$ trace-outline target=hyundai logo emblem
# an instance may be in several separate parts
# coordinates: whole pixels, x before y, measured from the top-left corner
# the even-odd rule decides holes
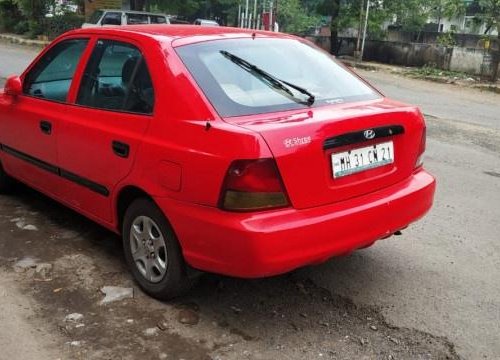
[[[369,130],[365,130],[364,133],[364,137],[369,140],[373,139],[374,137],[375,139],[376,134],[374,130],[370,129]]]

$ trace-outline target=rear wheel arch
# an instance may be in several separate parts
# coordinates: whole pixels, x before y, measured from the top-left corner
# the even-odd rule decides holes
[[[121,208],[124,212],[120,220],[122,231],[122,241],[126,261],[135,279],[142,289],[152,296],[162,300],[167,300],[181,295],[190,289],[196,280],[197,273],[191,271],[184,259],[181,246],[168,220],[151,196],[138,188],[131,186],[122,190],[118,199]],[[151,229],[146,231],[148,222]],[[135,235],[131,236],[133,230]],[[156,273],[152,271],[156,268]],[[154,273],[158,276],[153,277]]]
[[[131,186],[126,186],[120,190],[116,198],[115,207],[117,229],[119,233],[122,233],[122,229],[124,217],[127,210],[130,205],[136,200],[140,198],[147,199],[154,202],[152,196],[142,189],[136,186],[129,185]]]

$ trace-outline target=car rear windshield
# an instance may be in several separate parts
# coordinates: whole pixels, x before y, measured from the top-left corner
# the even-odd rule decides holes
[[[364,82],[341,66],[328,54],[306,43],[292,39],[282,39],[257,38],[253,39],[240,39],[218,40],[178,47],[176,51],[196,81],[221,117],[241,116],[321,106],[323,105],[376,99],[382,97]]]

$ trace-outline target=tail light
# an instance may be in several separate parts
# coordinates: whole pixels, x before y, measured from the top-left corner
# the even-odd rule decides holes
[[[418,157],[415,166],[415,168],[419,168],[419,167],[423,166],[424,158],[424,154],[426,147],[426,127],[424,127],[423,130],[420,144],[419,148]]]
[[[289,203],[275,160],[271,158],[266,159],[246,160],[238,160],[233,162],[229,168],[225,178],[223,187],[221,193],[220,207],[226,210],[237,211],[252,211],[283,207],[287,207]]]

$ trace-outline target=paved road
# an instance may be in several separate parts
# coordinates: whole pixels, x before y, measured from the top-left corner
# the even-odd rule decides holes
[[[422,80],[415,80],[384,72],[374,72],[362,71],[361,74],[367,78],[373,83],[386,95],[411,104],[416,104],[421,108],[424,113],[440,118],[456,120],[494,128],[500,131],[499,95],[491,92],[481,92],[478,90],[469,90],[447,84],[434,83]]]
[[[20,75],[26,68],[32,60],[38,53],[40,50],[36,48],[22,47],[1,42],[0,43],[0,79],[4,79],[13,74]]]
[[[339,294],[350,297],[354,302],[379,306],[390,321],[398,325],[444,335],[457,345],[460,354],[471,359],[485,358],[500,359],[500,221],[500,95],[425,81],[413,80],[382,72],[362,72],[363,75],[390,97],[419,105],[427,116],[429,132],[426,166],[438,179],[438,188],[435,206],[429,216],[406,231],[403,236],[383,241],[367,251],[361,251],[348,258],[331,261],[307,272],[313,281]]]
[[[472,359],[500,359],[500,241],[500,139],[500,96],[459,87],[409,79],[383,72],[360,72],[388,95],[397,99],[419,105],[427,116],[429,133],[426,167],[438,178],[438,189],[435,207],[425,219],[405,231],[403,235],[379,242],[373,247],[344,258],[334,259],[322,265],[297,271],[294,276],[303,279],[310,279],[316,290],[322,288],[348,302],[353,301],[358,307],[379,310],[391,326],[410,329],[448,338],[455,346],[461,356]],[[281,308],[291,307],[298,314],[310,304],[289,303],[287,298],[294,298],[288,289],[286,280],[249,285],[245,282],[236,283],[229,281],[228,289],[251,298],[247,301],[235,295],[230,301],[244,303],[249,301],[256,303],[272,298],[274,289],[285,288]],[[31,50],[15,50],[10,46],[0,45],[0,77],[12,72],[18,73],[35,53]],[[315,327],[308,328],[292,345],[281,327],[275,330],[283,358],[287,348],[318,342],[319,332]],[[199,290],[197,301],[203,308],[209,308],[220,317],[220,306],[229,300],[223,297],[214,300],[209,293]],[[91,247],[95,258],[99,257],[92,242],[95,236],[86,234],[78,243],[65,245],[68,252],[75,247]],[[260,324],[262,333],[274,329],[256,311],[250,321]],[[201,334],[192,330],[180,335],[200,340]],[[18,203],[25,207],[29,200],[13,198],[13,207]],[[249,350],[262,345],[257,341],[244,343]],[[345,332],[347,337],[358,334],[356,326]],[[84,227],[88,224],[78,220],[69,227]],[[355,324],[356,320],[346,315],[345,324]],[[322,323],[322,319],[309,315],[308,320]],[[318,305],[320,312],[329,310],[322,305]],[[7,336],[0,325],[0,337]],[[44,212],[43,205],[38,205],[38,211]],[[56,218],[62,210],[55,210]],[[289,320],[282,327],[291,326]],[[9,206],[0,206],[0,212]],[[306,292],[315,292],[307,287]],[[295,358],[291,352],[288,358]],[[377,353],[370,353],[373,359]]]

